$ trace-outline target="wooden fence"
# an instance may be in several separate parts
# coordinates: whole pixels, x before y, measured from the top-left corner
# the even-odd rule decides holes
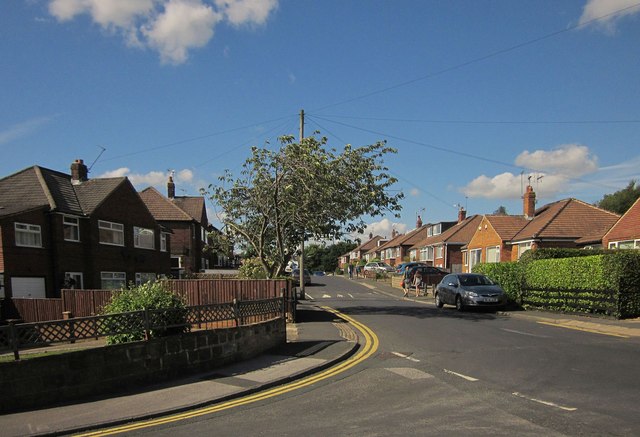
[[[290,280],[251,280],[229,279],[185,279],[183,280],[168,280],[169,287],[175,293],[184,298],[186,305],[191,306],[225,303],[236,301],[248,301],[274,298],[283,296],[285,300],[285,310],[289,319],[293,320],[295,316],[295,295]],[[4,319],[18,319],[24,322],[37,322],[55,320],[71,317],[87,317],[100,314],[103,308],[111,299],[116,290],[86,290],[66,289],[61,292],[62,298],[20,298],[4,299],[2,311]]]

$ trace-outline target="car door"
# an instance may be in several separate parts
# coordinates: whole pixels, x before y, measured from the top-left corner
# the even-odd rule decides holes
[[[444,303],[451,304],[455,304],[456,287],[458,284],[458,280],[457,275],[448,275],[443,278],[442,282],[444,286],[445,293],[441,298]]]

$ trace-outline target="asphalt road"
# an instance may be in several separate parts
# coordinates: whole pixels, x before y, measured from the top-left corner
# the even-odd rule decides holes
[[[377,334],[381,345],[372,357],[346,372],[308,387],[260,402],[193,419],[138,431],[136,435],[263,435],[300,436],[357,435],[378,436],[419,434],[424,435],[640,435],[640,378],[638,374],[640,359],[640,342],[636,339],[627,339],[548,326],[534,321],[490,312],[456,312],[452,306],[438,309],[424,298],[417,302],[391,297],[355,282],[339,278],[328,277],[314,280],[321,283],[308,287],[306,293],[317,303],[335,308],[367,326]]]

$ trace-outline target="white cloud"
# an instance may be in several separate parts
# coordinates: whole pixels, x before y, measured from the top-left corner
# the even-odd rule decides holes
[[[531,182],[540,196],[552,196],[567,189],[571,180],[598,171],[598,158],[592,154],[587,146],[575,144],[564,144],[552,150],[525,151],[516,156],[515,165],[532,170],[531,172],[520,174],[515,174],[507,172],[491,177],[484,175],[478,176],[459,191],[470,197],[496,199],[519,199],[525,186]]]
[[[506,172],[491,178],[485,175],[481,175],[473,180],[460,191],[470,198],[506,199],[519,199],[522,195],[523,187],[529,183],[528,177],[531,176],[531,182],[540,196],[551,196],[566,189],[568,180],[565,176],[540,173],[523,175]]]
[[[363,234],[352,235],[353,238],[359,237],[364,243],[368,238],[369,234],[378,235],[390,239],[393,229],[400,233],[405,233],[407,229],[407,224],[393,222],[385,218],[378,222],[374,222],[367,225]]]
[[[44,117],[39,117],[16,124],[0,131],[0,145],[3,144],[8,143],[20,137],[27,136],[41,128],[44,125],[50,122],[55,117],[51,116]]]
[[[148,40],[149,45],[159,51],[163,62],[178,64],[184,63],[187,59],[189,49],[205,46],[213,36],[215,25],[222,19],[222,15],[216,12],[208,5],[203,4],[198,0],[170,0],[165,6],[165,12],[157,16],[155,20],[142,28],[142,32]]]
[[[278,7],[278,0],[215,0],[216,6],[223,11],[229,22],[237,26],[244,24],[264,24],[272,11]]]
[[[576,144],[564,144],[551,151],[539,150],[533,152],[525,151],[520,154],[515,160],[515,164],[524,168],[552,173],[558,173],[570,177],[578,177],[596,171],[598,167],[598,162],[597,157],[591,154],[588,147]]]
[[[225,20],[235,26],[244,24],[261,25],[265,23],[271,12],[277,8],[279,0],[53,0],[49,0],[49,13],[60,22],[70,21],[80,15],[89,15],[94,22],[106,30],[123,35],[128,45],[151,48],[157,51],[163,63],[180,64],[186,62],[190,50],[205,46],[213,38],[215,26]]]
[[[183,182],[191,182],[193,179],[193,172],[188,169],[184,169],[179,171],[176,173],[176,181]]]
[[[637,5],[637,0],[588,0],[580,17],[579,24],[585,24],[601,17],[606,17],[589,24],[607,33],[611,34],[615,32],[617,23],[622,17],[640,13],[640,7],[633,7]],[[619,14],[615,12],[620,11]]]

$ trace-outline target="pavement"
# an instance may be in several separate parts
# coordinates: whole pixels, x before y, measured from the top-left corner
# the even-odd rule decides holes
[[[60,435],[76,433],[179,413],[236,399],[293,381],[329,368],[355,354],[359,347],[357,331],[335,315],[322,309],[315,302],[301,301],[298,307],[298,321],[287,325],[287,343],[258,357],[209,372],[147,387],[142,390],[126,392],[114,397],[85,399],[77,403],[53,406],[49,408],[0,415],[0,434],[5,437],[32,435]],[[625,338],[640,338],[640,319],[626,320],[621,321],[580,316],[528,311],[507,311],[504,316],[532,319],[537,322],[569,329],[574,329]],[[361,284],[388,296],[433,306],[433,295],[403,298],[402,290],[391,287],[388,283],[362,279],[353,279]]]

